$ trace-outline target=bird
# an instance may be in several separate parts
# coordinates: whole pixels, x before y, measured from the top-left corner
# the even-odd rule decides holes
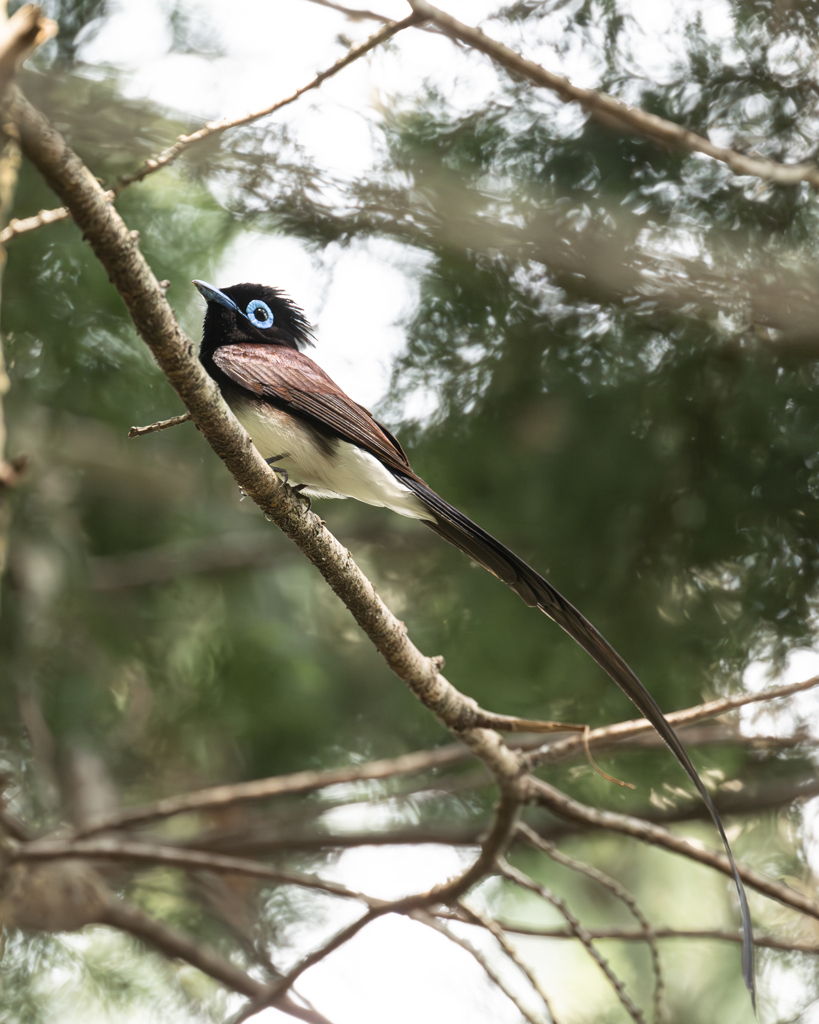
[[[722,839],[738,893],[743,932],[743,977],[755,1003],[752,930],[746,895],[719,813],[679,738],[650,692],[598,630],[557,590],[521,558],[437,494],[413,469],[398,440],[363,407],[350,398],[303,350],[313,345],[313,329],[303,313],[282,290],[261,284],[241,283],[220,289],[199,279],[192,282],[206,301],[199,358],[264,459],[295,489],[308,498],[353,498],[420,521],[514,590],[531,607],[537,607],[572,637],[617,684],[659,734],[695,785]]]

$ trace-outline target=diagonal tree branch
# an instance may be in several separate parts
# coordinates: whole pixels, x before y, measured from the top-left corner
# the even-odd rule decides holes
[[[667,849],[714,868],[731,877],[732,873],[727,857],[703,846],[697,845],[651,822],[623,814],[593,808],[578,802],[542,780],[529,777],[533,802],[539,803],[561,817],[581,823],[588,827],[604,829],[628,835],[647,843]],[[819,903],[789,887],[743,865],[738,865],[739,873],[745,883],[764,895],[819,920]]]
[[[354,46],[329,68],[320,72],[309,82],[287,97],[259,110],[233,118],[223,118],[209,122],[202,128],[188,135],[180,135],[174,144],[149,158],[136,170],[121,177],[109,194],[112,199],[126,187],[142,180],[172,163],[188,148],[231,129],[251,124],[291,104],[308,92],[318,88],[327,80],[402,30],[424,20],[413,14],[398,22],[383,20],[387,23],[363,43]],[[68,206],[42,210],[35,215],[24,219],[13,219],[0,233],[0,244],[5,244],[18,236],[43,226],[70,218],[72,214]],[[138,436],[137,432],[128,436]]]
[[[744,155],[732,149],[715,145],[709,140],[673,122],[630,106],[607,94],[573,85],[568,79],[549,71],[538,64],[523,57],[478,29],[464,24],[423,0],[410,0],[413,10],[439,27],[445,34],[482,52],[514,74],[556,93],[563,102],[578,102],[595,120],[621,131],[641,135],[663,146],[670,146],[691,153],[698,152],[725,164],[735,175],[749,175],[784,185],[795,185],[806,181],[813,189],[819,189],[819,169],[814,163],[788,165],[769,159]]]
[[[231,129],[250,124],[279,110],[295,101],[307,92],[318,88],[328,79],[376,47],[406,28],[419,23],[423,18],[415,13],[398,22],[390,21],[361,44],[355,45],[329,68],[319,73],[308,83],[289,96],[257,111],[233,118],[224,118],[210,122],[201,129],[187,136],[180,136],[175,144],[149,159],[137,170],[120,178],[116,186],[117,192],[128,185],[141,180],[172,162],[189,147]]]
[[[128,932],[173,959],[181,959],[230,988],[252,998],[258,998],[268,987],[213,951],[195,942],[179,931],[151,918],[135,906],[112,899],[106,909],[99,915],[98,922]],[[316,1011],[299,1005],[286,992],[272,1001],[277,1009],[310,1024],[331,1024],[326,1018]]]
[[[765,703],[819,686],[819,676],[796,683],[787,684],[750,694],[744,693],[711,701],[679,711],[666,714],[666,719],[675,727],[688,725],[710,718],[715,717],[754,703]],[[632,738],[641,734],[653,732],[653,728],[646,718],[622,722],[589,731],[588,742],[595,750],[614,741]],[[583,737],[567,737],[544,746],[526,755],[525,760],[529,768],[543,764],[550,764],[577,754],[583,746]]]
[[[153,803],[123,809],[101,817],[76,835],[88,836],[103,831],[128,827],[179,814],[219,808],[238,803],[306,793],[339,784],[368,780],[387,779],[406,774],[414,774],[458,763],[471,757],[471,751],[461,744],[452,744],[429,751],[420,751],[390,759],[320,771],[301,771],[294,774],[213,787],[159,800]],[[802,682],[775,687],[757,694],[742,694],[709,702],[670,714],[666,717],[676,726],[686,726],[750,704],[779,699],[816,686],[819,678],[813,678]],[[652,737],[653,727],[644,718],[622,722],[592,730],[588,737],[594,750],[603,748],[616,741],[624,747],[628,739]],[[525,755],[526,764],[561,763],[582,753],[582,739],[568,736]],[[788,789],[784,796],[788,801],[808,792],[800,783],[797,789]],[[702,742],[712,742],[711,734],[704,734]],[[531,740],[518,748],[524,751]],[[475,779],[475,785],[488,781]]]

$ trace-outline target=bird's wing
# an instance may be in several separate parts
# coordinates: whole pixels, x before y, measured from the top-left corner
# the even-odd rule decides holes
[[[349,442],[372,454],[389,469],[396,470],[413,479],[417,479],[398,441],[372,417],[368,410],[352,401],[318,365],[308,357],[287,347],[262,344],[242,344],[219,347],[213,355],[214,362],[231,380],[242,388],[308,422],[322,432]]]

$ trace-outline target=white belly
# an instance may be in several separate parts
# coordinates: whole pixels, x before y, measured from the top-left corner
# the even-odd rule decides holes
[[[387,507],[404,516],[433,521],[433,517],[409,488],[399,482],[374,456],[343,440],[334,441],[334,450],[330,453],[317,446],[314,435],[291,416],[270,406],[240,400],[232,404],[233,411],[249,434],[262,457],[266,459],[283,456],[275,466],[287,470],[290,485],[304,484],[304,493],[314,497],[337,498],[351,497],[368,504]]]

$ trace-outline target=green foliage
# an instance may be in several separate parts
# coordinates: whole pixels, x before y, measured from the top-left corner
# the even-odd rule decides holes
[[[198,330],[198,304],[187,282],[212,274],[230,243],[250,229],[298,237],[313,251],[385,238],[399,244],[419,296],[380,416],[401,435],[415,468],[443,495],[537,567],[614,642],[667,711],[737,687],[749,662],[813,643],[819,566],[816,361],[814,337],[774,332],[733,293],[679,292],[672,269],[729,268],[739,282],[781,263],[815,289],[817,206],[814,194],[734,178],[722,167],[578,117],[567,129],[551,97],[504,79],[488,105],[463,111],[435,91],[395,100],[384,112],[373,173],[348,181],[310,161],[292,131],[256,127],[240,130],[124,193],[117,203],[192,335]],[[126,428],[180,411],[90,250],[67,221],[15,240],[5,272],[2,317],[13,388],[4,401],[12,454],[26,452],[32,460],[15,498],[10,569],[2,583],[0,710],[6,759],[28,775],[17,808],[43,827],[61,819],[59,759],[81,742],[98,750],[127,804],[208,784],[400,753],[445,740],[442,731],[395,681],[312,571],[269,529],[267,556],[225,570],[184,552],[225,549],[237,536],[263,527],[191,425],[128,442]],[[632,714],[627,702],[582,652],[499,583],[413,524],[390,520],[381,510],[325,504],[318,509],[376,581],[426,653],[445,654],[452,682],[494,711],[601,724]],[[733,143],[787,161],[815,156],[813,68],[783,73],[773,48],[785,33],[816,42],[810,10],[736,1],[732,60],[691,20],[687,51],[662,85],[631,78],[624,16],[613,2],[577,5],[565,40],[594,55],[604,87],[696,131],[727,131]],[[76,68],[77,36],[105,14],[104,2],[54,5],[62,27],[51,71],[26,75],[25,89],[57,122],[97,176],[109,185],[191,126],[187,118],[123,96],[118,77]],[[638,812],[682,778],[666,753],[622,756],[610,770],[639,784],[630,795],[576,766],[549,775],[580,799]],[[9,1021],[45,1021],[35,977],[83,959],[56,940],[16,939],[5,950],[3,993]],[[768,759],[716,747],[695,752],[703,769],[748,781],[805,770],[803,751]],[[602,859],[649,903],[661,904],[668,864],[646,853],[644,878],[614,844],[583,840],[577,856]],[[231,950],[235,939],[198,910],[178,879],[162,878],[150,909]],[[85,980],[124,1014],[156,987],[116,968],[115,960],[84,955]],[[393,820],[424,824],[484,820],[492,796],[456,793],[442,806],[400,800]],[[672,984],[678,1020],[704,1022],[716,982],[709,975],[694,992]],[[198,1019],[213,1012],[213,995],[166,977],[155,984]],[[217,52],[219,42],[194,35],[182,4],[170,11],[176,51]],[[54,202],[44,183],[24,165],[15,210],[20,217]],[[552,872],[584,915],[613,918],[586,883]],[[721,1019],[736,1019],[735,954],[720,951]],[[656,293],[634,287],[634,265],[655,267],[650,243],[664,240]],[[283,922],[311,912],[277,889],[260,898]],[[500,20],[526,31],[550,5],[510,5]],[[327,807],[319,801],[276,819],[282,827],[317,822]],[[687,876],[681,884],[697,911],[725,900],[717,882],[706,898]],[[771,837],[770,860],[797,874],[794,846]],[[125,572],[134,557],[166,568],[138,586]],[[623,952],[624,972],[646,978],[645,950]],[[418,396],[433,410],[421,423],[408,414]],[[56,746],[50,770],[43,767],[42,735]],[[39,740],[31,706],[44,722]]]

